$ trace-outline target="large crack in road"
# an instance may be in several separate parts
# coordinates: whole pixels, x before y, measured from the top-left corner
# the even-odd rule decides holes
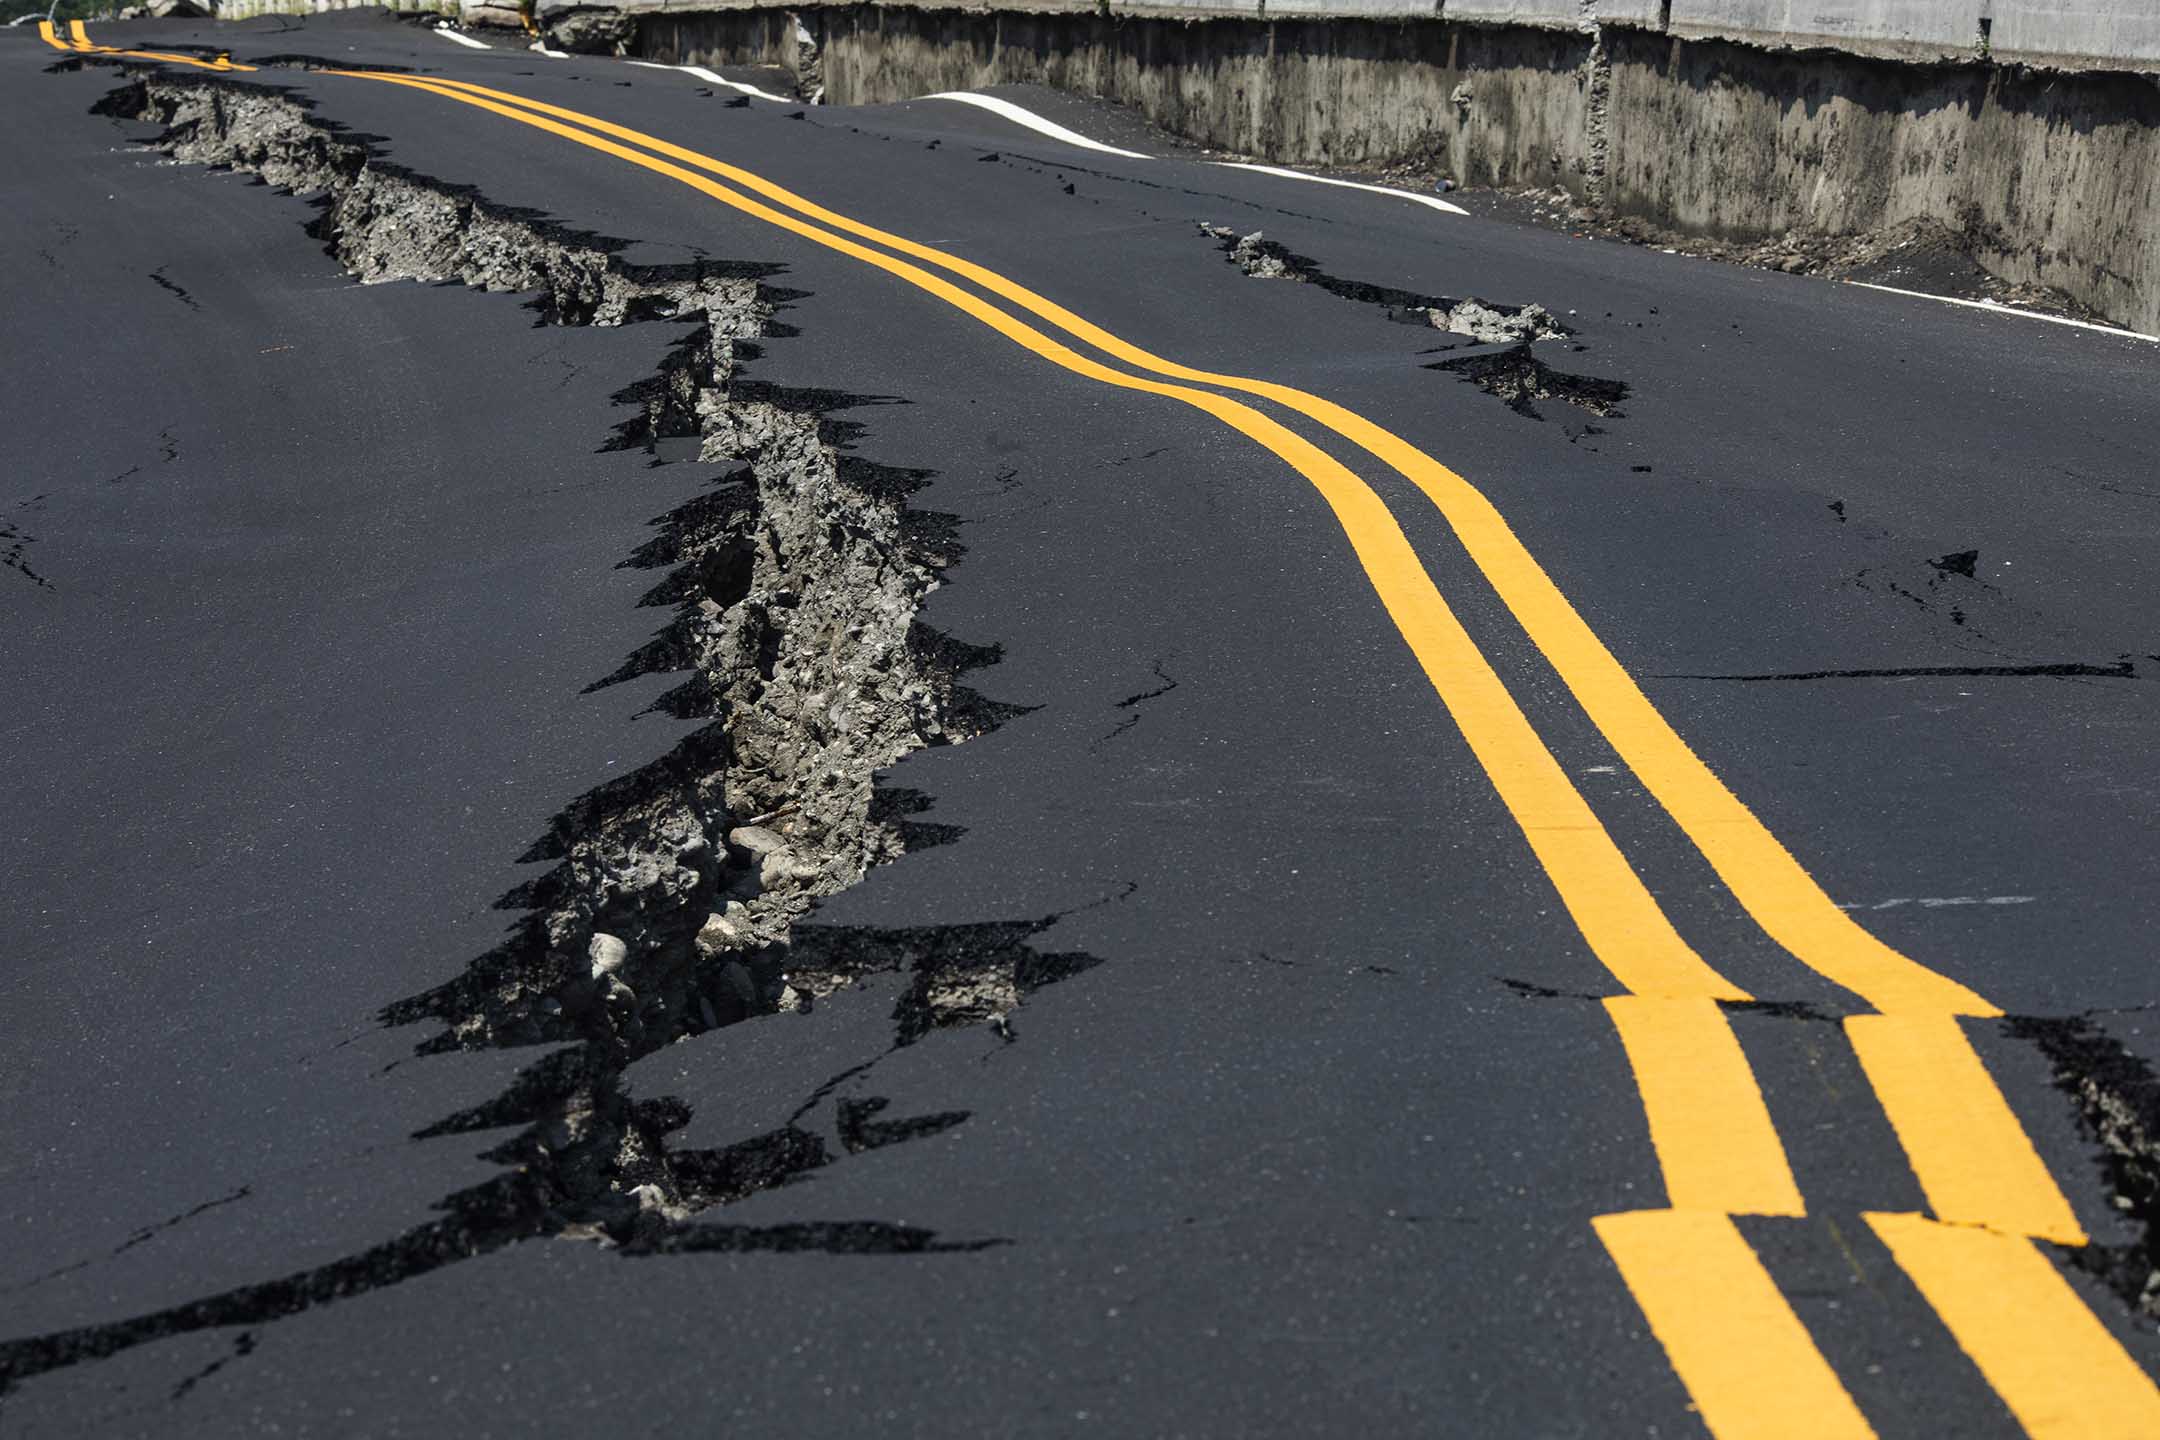
[[[794,333],[773,315],[800,294],[764,283],[777,265],[710,263],[646,270],[619,263],[613,242],[565,231],[383,163],[296,98],[242,85],[136,76],[95,107],[101,114],[164,126],[154,146],[179,161],[238,170],[318,201],[312,232],[361,281],[414,280],[525,294],[543,323],[572,326],[658,321],[690,326],[655,373],[615,396],[635,411],[606,449],[695,440],[698,461],[721,469],[703,493],[652,522],[657,534],[621,563],[662,573],[640,603],[669,612],[660,632],[591,690],[651,672],[684,675],[653,707],[703,724],[656,761],[571,801],[520,860],[555,864],[497,902],[518,915],[506,939],[439,986],[385,1006],[382,1024],[438,1023],[418,1055],[491,1047],[551,1047],[490,1102],[444,1117],[414,1138],[522,1126],[485,1155],[504,1171],[437,1204],[444,1216],[334,1263],[132,1318],[0,1344],[0,1394],[28,1377],[187,1331],[270,1321],[534,1237],[575,1236],[640,1254],[713,1249],[911,1252],[996,1245],[873,1220],[747,1228],[697,1217],[851,1154],[944,1132],[968,1114],[882,1117],[883,1101],[834,1093],[878,1055],[823,1084],[772,1131],[720,1149],[670,1148],[690,1109],[669,1098],[633,1098],[623,1075],[640,1056],[755,1017],[799,1010],[874,973],[905,977],[891,1020],[894,1050],[940,1027],[989,1023],[1010,1041],[1007,1016],[1029,992],[1094,966],[1094,956],[1037,952],[1029,942],[1060,917],[892,932],[797,924],[813,905],[915,846],[955,839],[955,828],[914,819],[927,800],[877,783],[877,772],[916,749],[974,739],[1016,712],[958,683],[998,654],[927,627],[916,612],[961,554],[950,518],[908,505],[926,474],[882,466],[850,452],[861,428],[831,416],[872,398],[761,385],[738,374],[761,340]],[[837,1147],[807,1120],[822,1105]]]

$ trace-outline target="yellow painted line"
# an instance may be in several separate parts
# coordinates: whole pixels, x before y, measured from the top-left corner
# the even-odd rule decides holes
[[[1723,1010],[1710,998],[1612,997],[1604,1002],[1626,1050],[1649,1121],[1651,1136],[1673,1209],[1798,1217],[1806,1212],[1802,1197],[1752,1070]]]
[[[1845,1020],[1847,1034],[1937,1218],[1952,1224],[1988,1227],[2009,1235],[2033,1236],[2079,1246],[2088,1241],[2070,1206],[1955,1017],[1947,1015],[1869,1015]]]
[[[837,230],[865,238],[963,277],[1113,357],[1153,373],[1257,395],[1311,418],[1362,448],[1416,485],[1443,513],[1474,562],[1595,724],[1766,933],[1806,965],[1882,1010],[1997,1015],[1998,1009],[1968,988],[1911,960],[1874,937],[1834,903],[1794,857],[1686,744],[1586,623],[1482,492],[1428,454],[1355,412],[1291,386],[1184,366],[1137,347],[995,271],[839,214],[748,171],[640,132],[576,112],[463,81],[443,80],[437,84],[565,119],[725,178]]]
[[[962,312],[1031,352],[1074,373],[1111,386],[1175,399],[1209,414],[1273,452],[1305,477],[1328,503],[1377,594],[1499,793],[1592,949],[1623,986],[1637,993],[1746,999],[1745,993],[1711,969],[1680,937],[1447,605],[1382,499],[1359,477],[1310,442],[1244,403],[1212,392],[1135,377],[1086,357],[942,277],[760,203],[711,179],[590,133],[435,81],[369,72],[337,73],[418,89],[498,114],[668,177],[744,213],[896,276]]]
[[[233,62],[225,55],[213,62],[177,53],[113,49],[109,47],[97,46],[92,48],[93,52],[119,58],[145,59],[185,65],[220,72],[254,72],[258,67]]]
[[[1868,1214],[1865,1218],[2032,1440],[2152,1440],[2160,1435],[2160,1391],[2084,1304],[2065,1278],[2031,1240],[1982,1228],[1938,1223],[1915,1214]]]
[[[681,168],[531,114],[404,77],[370,76],[460,99],[668,176],[754,216],[906,280],[1055,364],[1106,384],[1180,399],[1250,436],[1298,469],[1326,498],[1381,599],[1545,867],[1596,954],[1636,997],[1613,1011],[1636,1070],[1668,1185],[1675,1193],[1790,1215],[1803,1205],[1751,1071],[1715,1002],[1738,993],[1686,947],[1537,737],[1485,658],[1452,616],[1382,500],[1351,471],[1256,410],[1216,394],[1127,376],[1080,355],[1002,311],[920,268],[782,214]],[[1743,1314],[1719,1299],[1712,1324],[1732,1353],[1766,1351],[1797,1372],[1813,1345],[1758,1265]],[[1843,1399],[1843,1391],[1817,1355],[1810,1388]],[[1701,1265],[1724,1278],[1735,1256],[1727,1249]],[[1748,1263],[1753,1258],[1723,1217],[1690,1217],[1714,1220]],[[1652,1008],[1677,995],[1691,997],[1665,1012]],[[1752,1433],[1744,1427],[1719,1433],[1719,1440]]]
[[[1867,1440],[1874,1431],[1731,1219],[1721,1213],[1666,1209],[1597,1217],[1592,1223],[1711,1433],[1719,1440]]]
[[[72,43],[62,43],[49,21],[38,21],[40,37],[53,47],[75,53],[87,53],[181,64],[221,72],[253,72],[258,67],[232,62],[229,55],[221,55],[214,61],[204,61],[192,56],[168,52],[122,50],[92,43],[82,21],[68,21]]]

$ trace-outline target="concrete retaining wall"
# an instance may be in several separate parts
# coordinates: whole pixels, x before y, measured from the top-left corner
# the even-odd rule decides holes
[[[867,104],[1007,82],[1037,83],[1119,102],[1191,140],[1268,159],[1319,165],[1419,165],[1476,185],[1562,186],[1610,212],[1727,240],[1861,233],[1930,215],[1968,236],[1979,259],[2007,279],[2053,285],[2120,323],[2160,332],[2160,84],[2123,73],[2043,74],[1965,59],[1927,64],[1666,34],[1638,26],[1498,26],[1442,20],[1171,18],[1074,11],[987,12],[885,3],[779,12],[743,9],[639,16],[635,50],[675,62],[780,64],[795,69],[812,53],[829,101]],[[819,42],[813,52],[799,46],[795,14]]]
[[[216,18],[234,20],[270,14],[298,15],[344,9],[386,9],[401,13],[438,13],[454,15],[459,12],[456,0],[218,0]]]
[[[1176,15],[1192,18],[1430,20],[1582,31],[1600,25],[1662,30],[1684,38],[1718,38],[1773,49],[1834,49],[1858,55],[1919,61],[1992,58],[1997,61],[2076,70],[2160,71],[2160,0],[1110,0],[1105,6],[1083,0],[1047,0],[1025,7],[1037,15],[1103,13],[1137,17]],[[375,7],[411,12],[499,11],[505,0],[218,0],[223,18]],[[750,0],[540,0],[540,16],[604,8],[642,16],[669,16],[770,8]],[[894,0],[894,8],[917,8],[908,0]]]
[[[1681,36],[1726,38],[1773,48],[1830,48],[1857,54],[1922,61],[1981,57],[2037,65],[2071,68],[2160,69],[2160,9],[2149,0],[1672,0],[1668,29]]]
[[[2160,87],[2146,76],[2053,74],[1970,64],[1922,66],[1818,52],[1774,53],[1717,41],[1687,43],[1638,31],[1611,31],[1604,202],[1608,209],[1698,233],[1749,240],[1792,233],[1833,235],[1880,230],[1918,216],[1936,217],[1967,237],[1981,263],[2006,279],[2054,286],[2121,324],[2160,333]]]
[[[458,13],[458,0],[217,0],[216,14],[219,19],[236,20],[271,14],[298,15],[344,9],[386,9],[401,13],[435,13],[454,15]]]
[[[1040,0],[1017,8],[1036,15],[1105,13],[1131,17],[1423,20],[1583,31],[1602,25],[1660,30],[1685,38],[1725,39],[1769,49],[1833,49],[1856,55],[1923,62],[1984,59],[2064,69],[2160,70],[2160,4],[2153,0],[1107,0]],[[737,0],[622,0],[611,7],[633,15],[666,15],[750,8]],[[599,7],[602,0],[543,0],[540,13]],[[888,0],[888,9],[941,9],[936,0]]]
[[[2160,6],[2149,0],[1995,0],[1991,50],[1996,59],[2077,68],[2160,71]]]

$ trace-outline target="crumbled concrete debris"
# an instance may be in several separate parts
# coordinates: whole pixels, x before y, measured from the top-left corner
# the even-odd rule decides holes
[[[694,942],[701,955],[708,959],[736,948],[748,942],[750,938],[748,927],[725,913],[712,913],[707,915],[695,938]],[[742,911],[741,902],[735,902],[732,908]]]
[[[728,833],[729,844],[760,857],[786,849],[787,843],[784,838],[773,831],[761,826],[739,826]]]
[[[550,18],[545,33],[555,48],[580,54],[619,55],[627,53],[629,44],[635,35],[635,20],[618,10],[602,8],[576,10]]]
[[[787,18],[792,27],[796,48],[795,64],[792,68],[796,79],[796,93],[808,104],[822,104],[825,92],[822,73],[822,53],[817,37],[805,24],[801,13],[790,13]]]
[[[511,32],[522,32],[524,16],[515,6],[460,3],[460,24],[465,29],[493,29]]]
[[[590,974],[595,981],[613,975],[622,969],[627,959],[628,951],[623,941],[613,935],[597,932],[591,937],[589,948]]]
[[[1466,336],[1480,343],[1495,344],[1524,342],[1531,339],[1552,337],[1564,333],[1543,307],[1533,304],[1509,310],[1493,307],[1475,299],[1466,299],[1447,309],[1433,308],[1427,311],[1435,328]]]
[[[1312,259],[1296,254],[1258,231],[1240,236],[1230,228],[1201,223],[1199,232],[1217,243],[1230,261],[1252,278],[1310,283],[1343,298],[1384,308],[1389,318],[1401,323],[1423,324],[1484,343],[1513,343],[1564,336],[1571,333],[1543,307],[1535,304],[1508,306],[1473,298],[1455,299],[1330,277]]]
[[[1230,246],[1230,257],[1249,277],[1261,279],[1305,279],[1291,262],[1294,257],[1280,247],[1266,241],[1263,232],[1256,231],[1236,239]]]

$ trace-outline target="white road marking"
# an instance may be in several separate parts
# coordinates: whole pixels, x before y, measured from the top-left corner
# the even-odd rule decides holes
[[[436,28],[434,33],[467,47],[479,49],[492,49],[493,47],[487,43],[473,38],[445,26]]]
[[[1996,896],[1916,897],[1900,897],[1873,903],[1863,902],[1841,903],[1838,908],[1848,910],[1885,910],[1907,905],[1918,905],[1924,908],[1935,908],[1981,904],[2000,906],[2032,903],[2037,897],[2026,895],[2000,895]]]
[[[1971,300],[1942,296],[1866,282],[1845,281],[1857,287],[1986,311],[1998,314],[2074,327],[2120,338],[2126,338],[2152,343],[2160,343],[2160,337],[2102,324],[2065,317],[2052,316],[1987,300]]]
[[[529,49],[548,58],[561,59],[570,59],[569,53],[550,49],[540,40],[535,40],[530,44]]]
[[[1411,191],[1311,174],[1269,165],[1245,162],[1218,162],[1208,163],[1327,185],[1360,190],[1410,201],[1448,214],[1465,215],[1471,213],[1461,207],[1432,196]]]
[[[801,104],[799,100],[765,91],[753,85],[729,79],[705,67],[694,65],[672,65],[649,61],[631,60],[625,63],[645,68],[679,71],[707,82],[751,96],[778,103]]]
[[[919,98],[947,100],[973,105],[1027,128],[1067,144],[1099,152],[1135,159],[1150,159],[1154,157],[1102,143],[1048,120],[1002,98],[971,92],[940,92]]]

